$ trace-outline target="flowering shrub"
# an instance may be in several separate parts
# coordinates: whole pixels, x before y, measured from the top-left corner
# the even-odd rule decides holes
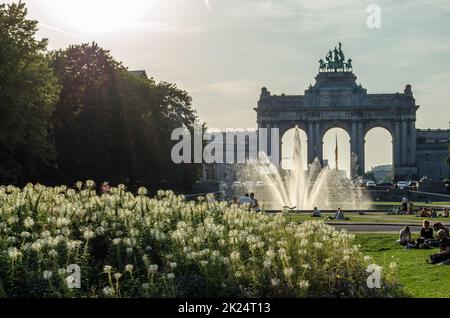
[[[10,186],[0,188],[0,296],[13,297],[203,297],[226,296],[254,297],[387,297],[400,295],[401,291],[393,273],[395,266],[382,271],[382,285],[380,289],[368,289],[366,282],[368,275],[366,269],[371,260],[363,256],[352,242],[353,236],[319,222],[292,223],[282,214],[274,216],[262,213],[249,212],[236,206],[214,201],[211,197],[201,198],[196,202],[187,202],[183,196],[177,196],[169,191],[160,191],[155,198],[149,198],[145,189],[141,188],[136,196],[126,190],[124,186],[112,187],[100,195],[95,192],[93,181],[85,184],[78,183],[75,190],[64,186],[52,188],[31,184],[22,189]],[[69,288],[67,266],[72,264],[80,267],[81,288]]]

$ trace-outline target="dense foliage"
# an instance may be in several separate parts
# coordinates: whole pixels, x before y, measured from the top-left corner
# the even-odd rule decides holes
[[[79,179],[90,179],[131,185],[156,183],[160,186],[189,189],[191,185],[199,176],[200,168],[194,165],[173,165],[170,156],[172,144],[170,136],[174,128],[183,127],[192,129],[197,119],[190,95],[172,84],[131,75],[123,65],[115,60],[108,51],[101,48],[95,43],[76,45],[50,53],[46,52],[47,40],[34,40],[38,22],[26,20],[26,7],[22,4],[0,5],[0,183],[22,184],[31,181],[39,181],[51,184],[72,184]]]
[[[136,197],[121,186],[100,195],[96,194],[93,182],[87,182],[84,187],[80,182],[75,189],[64,187],[52,188],[31,184],[22,189],[10,186],[0,188],[0,295],[10,297],[173,297],[177,296],[194,297],[230,296],[251,297],[388,297],[401,295],[401,289],[394,278],[394,265],[382,270],[381,289],[369,289],[366,283],[368,275],[366,269],[371,259],[362,256],[351,235],[319,222],[292,223],[284,214],[273,216],[263,213],[251,212],[237,206],[215,201],[211,197],[201,199],[197,202],[187,202],[183,196],[176,196],[170,191],[160,191],[156,198],[149,198],[142,187]],[[66,268],[73,263],[81,267],[81,288],[68,289]]]
[[[54,144],[51,138],[52,125],[51,124],[52,116],[60,88],[45,55],[47,40],[34,40],[34,35],[37,30],[37,21],[26,20],[26,11],[23,4],[0,5],[0,182],[17,182],[20,177],[24,179],[38,174],[54,160],[55,156]]]

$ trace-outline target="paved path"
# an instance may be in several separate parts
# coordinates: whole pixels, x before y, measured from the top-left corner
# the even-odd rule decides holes
[[[347,229],[348,231],[363,232],[399,232],[402,227],[408,225],[413,232],[420,232],[421,224],[410,223],[406,222],[402,223],[374,223],[352,222],[326,222],[326,224],[333,226],[338,229]],[[447,227],[450,227],[450,224],[443,224]]]
[[[368,223],[326,223],[338,229],[346,229],[353,232],[394,232],[398,233],[401,228],[405,226],[405,224],[397,224],[389,223],[391,224],[375,223],[370,224]],[[420,232],[421,225],[414,225],[409,225],[412,232]]]

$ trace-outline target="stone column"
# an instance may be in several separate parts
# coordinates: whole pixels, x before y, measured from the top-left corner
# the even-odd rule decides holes
[[[323,165],[323,141],[321,137],[320,125],[319,123],[315,123],[315,135],[316,139],[315,144],[315,157],[317,157],[318,158],[321,165]]]
[[[402,157],[401,163],[403,164],[407,164],[408,162],[408,154],[407,149],[408,151],[408,143],[407,136],[408,138],[407,125],[408,124],[406,121],[402,121],[401,124],[402,129],[401,134],[401,154],[402,152],[401,159]]]
[[[351,162],[350,170],[351,176],[349,177],[353,178],[355,177],[357,173],[356,166],[358,165],[356,161],[354,161],[354,156],[357,156],[358,150],[358,139],[357,128],[357,124],[356,122],[352,122],[350,140],[350,164]]]
[[[393,139],[393,145],[394,165],[394,173],[399,167],[400,169],[402,159],[401,158],[401,145],[400,126],[400,122],[396,121],[395,123],[395,127]]]
[[[358,125],[358,151],[357,153],[358,159],[357,163],[361,172],[361,173],[365,173],[365,142],[364,127],[362,122],[361,121]]]
[[[410,166],[415,166],[416,164],[416,132],[415,121],[410,121],[409,126],[410,124],[409,143],[409,158],[408,162],[412,165]]]
[[[272,136],[271,131],[272,125],[271,123],[267,123],[266,125],[267,131],[267,154],[269,157],[272,153]]]

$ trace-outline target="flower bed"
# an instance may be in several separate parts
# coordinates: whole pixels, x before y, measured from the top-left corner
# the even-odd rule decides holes
[[[395,278],[394,267],[382,271],[382,288],[368,289],[366,282],[368,275],[366,269],[371,260],[362,255],[354,244],[352,235],[318,222],[292,223],[284,214],[274,216],[250,211],[214,201],[211,197],[201,198],[196,202],[189,202],[169,191],[160,191],[155,198],[149,198],[142,187],[136,196],[126,190],[124,186],[113,187],[107,192],[97,196],[92,181],[84,186],[79,182],[74,190],[65,186],[52,188],[31,184],[22,189],[9,186],[0,188],[0,296],[7,297],[277,297],[389,297],[401,295],[402,291]]]

